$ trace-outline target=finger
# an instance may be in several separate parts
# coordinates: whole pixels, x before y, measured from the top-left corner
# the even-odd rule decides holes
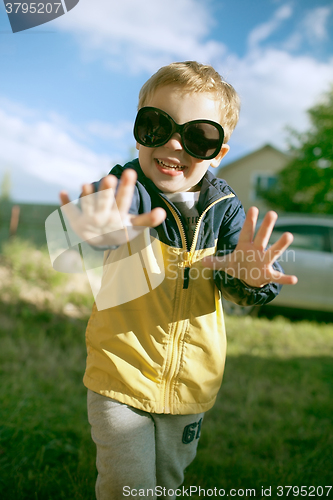
[[[266,249],[276,221],[278,216],[276,212],[272,211],[266,212],[266,214],[258,231],[254,241],[255,246],[261,250],[265,250]]]
[[[70,203],[70,199],[67,193],[68,192],[62,191],[59,193],[59,197],[61,201],[61,204],[62,206],[67,204]]]
[[[96,194],[96,211],[100,213],[104,213],[106,217],[110,215],[112,207],[115,201],[115,196],[114,194],[117,186],[118,180],[115,176],[111,175],[106,176],[108,177],[103,178],[100,184],[99,190]]]
[[[82,188],[81,198],[90,194],[94,193],[94,190],[93,185],[88,183],[83,185]]]
[[[92,184],[84,184],[82,187],[82,193],[80,199],[80,204],[82,211],[86,217],[92,217],[94,213],[95,207],[95,193],[94,188]]]
[[[76,225],[81,215],[81,212],[76,205],[72,202],[70,202],[68,195],[64,191],[60,194],[62,202],[61,210],[64,215],[68,220],[73,229]]]
[[[99,188],[100,192],[101,190],[110,189],[116,189],[118,181],[117,177],[113,175],[109,174],[101,180]]]
[[[237,243],[252,243],[259,212],[259,211],[257,207],[252,207],[248,210],[244,224],[239,236],[239,242]]]
[[[273,269],[271,281],[282,285],[293,285],[297,284],[298,280],[298,278],[294,275],[286,275],[280,272]]]
[[[265,262],[269,264],[273,264],[283,253],[290,245],[293,241],[294,238],[292,234],[293,233],[285,232],[272,246],[267,249],[265,257]]]
[[[121,177],[120,182],[116,196],[116,204],[120,213],[127,214],[131,206],[135,185],[137,178],[136,172],[132,169],[125,169]]]
[[[141,214],[137,216],[131,218],[131,222],[133,226],[155,227],[162,223],[165,219],[167,214],[165,210],[161,207],[157,207],[150,212],[148,213]]]

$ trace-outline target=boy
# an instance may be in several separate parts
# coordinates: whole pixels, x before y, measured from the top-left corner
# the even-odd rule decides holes
[[[214,404],[222,379],[225,356],[225,335],[220,295],[241,304],[263,304],[273,299],[282,284],[295,284],[296,277],[283,275],[275,261],[292,241],[292,235],[286,233],[269,250],[265,250],[277,216],[274,212],[267,213],[255,239],[254,234],[258,213],[255,207],[250,208],[246,218],[241,204],[232,190],[223,180],[215,178],[208,170],[209,166],[217,167],[229,149],[227,142],[238,120],[239,100],[235,90],[211,67],[192,62],[172,64],[162,68],[146,82],[140,92],[138,113],[134,129],[139,158],[122,167],[118,165],[98,184],[82,186],[81,212],[73,208],[66,193],[60,193],[63,208],[73,228],[83,240],[89,240],[96,246],[107,246],[101,293],[112,295],[114,288],[108,286],[109,277],[108,263],[121,260],[124,251],[141,238],[140,228],[156,227],[164,264],[165,277],[161,284],[139,297],[98,310],[95,304],[88,326],[86,336],[88,355],[84,382],[88,389],[88,415],[97,449],[97,470],[96,496],[98,500],[109,500],[135,496],[173,498],[180,495],[185,469],[195,457],[203,416]],[[120,235],[124,225],[127,230],[127,243]],[[149,276],[149,261],[145,260],[146,271]],[[98,190],[98,200],[91,194]],[[117,187],[115,202],[112,194]]]

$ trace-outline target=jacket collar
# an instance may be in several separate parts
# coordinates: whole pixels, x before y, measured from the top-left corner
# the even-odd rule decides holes
[[[201,185],[200,194],[198,202],[199,213],[203,211],[209,205],[223,196],[222,192],[223,188],[227,187],[227,183],[224,180],[216,178],[213,173],[208,170],[203,177],[201,181]],[[138,176],[138,180],[149,192],[153,191],[157,194],[163,195],[162,191],[158,189],[152,181],[146,177],[142,170],[138,158],[124,165],[124,168],[131,168],[136,171]]]

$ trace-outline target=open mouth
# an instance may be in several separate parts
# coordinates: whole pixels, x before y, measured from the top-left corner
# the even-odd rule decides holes
[[[177,171],[181,171],[185,169],[185,166],[183,165],[178,165],[166,162],[159,159],[156,159],[157,164],[163,168]]]

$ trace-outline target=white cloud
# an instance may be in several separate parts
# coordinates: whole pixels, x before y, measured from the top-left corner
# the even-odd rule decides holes
[[[284,126],[290,125],[299,130],[305,129],[307,125],[305,110],[312,106],[333,79],[333,60],[319,61],[312,57],[294,53],[287,44],[292,42],[298,50],[307,39],[323,41],[327,38],[327,21],[333,10],[325,7],[312,9],[300,22],[292,36],[273,48],[266,42],[292,15],[292,6],[285,4],[275,11],[270,19],[252,30],[248,38],[248,51],[240,58],[227,49],[223,43],[209,38],[210,29],[214,24],[209,3],[196,0],[156,0],[111,2],[107,0],[98,0],[91,9],[92,2],[81,0],[75,9],[54,22],[54,26],[77,36],[86,56],[102,58],[107,66],[124,71],[153,72],[160,66],[173,60],[196,59],[203,62],[210,62],[239,91],[242,101],[241,120],[232,139],[233,143],[245,150],[251,150],[269,141],[282,149],[286,146]],[[65,117],[53,114],[43,119],[32,110],[0,101],[0,163],[23,169],[36,179],[77,190],[82,183],[98,178],[106,172],[113,160],[105,155],[96,153],[91,145],[94,138],[114,142],[127,150],[128,138],[132,132],[132,124],[95,121],[78,126],[68,121]]]
[[[36,119],[33,111],[20,114],[18,105],[14,106],[11,104],[6,107],[12,109],[11,113],[3,106],[0,110],[0,163],[3,170],[9,169],[14,176],[19,172],[24,172],[30,179],[35,178],[37,187],[39,182],[46,184],[53,184],[55,190],[53,199],[55,200],[59,187],[77,192],[82,184],[93,179],[98,180],[101,176],[108,172],[113,161],[105,155],[98,154],[73,138],[73,135],[64,128],[63,121],[61,127],[57,121]],[[29,199],[28,193],[20,193],[16,195],[23,199]],[[41,198],[42,193],[38,193],[37,197]],[[76,128],[72,125],[72,132]]]
[[[122,140],[132,134],[133,127],[133,123],[128,121],[123,121],[117,124],[112,124],[108,122],[94,121],[87,124],[87,132],[93,135],[106,140]]]
[[[304,29],[304,36],[311,41],[323,41],[328,39],[328,33],[327,28],[328,22],[333,10],[332,7],[319,7],[313,9],[307,13],[302,22],[302,26]]]
[[[333,13],[333,7],[317,7],[307,11],[298,22],[294,31],[283,43],[282,46],[286,51],[294,51],[301,50],[303,46],[313,46],[317,47],[329,40],[328,28],[329,20]]]
[[[273,14],[272,18],[265,23],[253,29],[248,38],[248,50],[244,57],[240,58],[231,54],[227,60],[227,64],[218,68],[230,81],[240,94],[242,101],[241,118],[233,139],[237,143],[248,149],[254,149],[265,143],[272,143],[282,149],[286,148],[287,136],[286,127],[290,126],[298,130],[305,130],[309,125],[306,110],[312,106],[329,87],[329,83],[333,81],[333,57],[326,61],[320,61],[311,56],[300,53],[294,53],[293,49],[300,49],[306,40],[313,39],[324,39],[327,34],[326,27],[328,17],[333,9],[327,8],[314,8],[304,16],[288,41],[283,40],[278,47],[273,47],[268,43],[263,43],[277,29],[282,26],[282,22],[293,14],[290,5],[284,5]],[[293,39],[294,47],[290,47]]]
[[[260,24],[251,31],[248,38],[248,43],[251,50],[257,49],[259,43],[264,41],[267,39],[279,28],[283,21],[291,17],[292,13],[292,9],[290,5],[286,4],[287,5],[282,6],[275,12],[270,20],[265,23]]]
[[[249,53],[242,59],[234,57],[229,59],[228,73],[229,79],[241,95],[242,103],[241,118],[235,134],[235,140],[251,149],[258,147],[267,142],[273,143],[282,149],[286,148],[286,124],[299,130],[303,130],[308,126],[306,110],[314,104],[322,92],[327,91],[329,82],[333,81],[333,58],[326,63],[317,61],[310,57],[304,56],[295,56],[284,51],[270,48],[265,48]]]
[[[222,43],[212,40],[204,41],[214,23],[209,8],[209,2],[202,2],[195,0],[148,0],[141,2],[135,0],[123,0],[119,2],[111,2],[107,0],[98,0],[93,7],[91,2],[82,0],[75,9],[75,14],[69,13],[54,22],[54,26],[77,36],[84,49],[86,58],[97,52],[106,58],[107,64],[114,68],[122,68],[133,72],[144,71],[153,72],[160,66],[173,60],[195,59],[205,61],[220,57],[225,53],[226,49]]]
[[[197,0],[148,0],[139,3],[135,0],[126,0],[112,4],[107,0],[100,0],[92,11],[91,4],[82,0],[75,10],[75,16],[68,15],[59,19],[59,28],[74,33],[84,45],[85,50],[98,51],[98,58],[102,54],[109,65],[122,71],[126,68],[133,71],[153,72],[161,65],[174,60],[195,59],[213,64],[235,87],[241,95],[243,106],[237,134],[237,141],[254,148],[265,142],[274,142],[285,148],[285,133],[284,128],[287,124],[302,129],[306,124],[306,110],[310,107],[333,79],[332,60],[325,62],[290,52],[285,48],[288,41],[284,40],[274,48],[269,46],[269,37],[284,25],[293,15],[292,2],[286,2],[276,9],[268,21],[257,26],[249,33],[247,53],[242,57],[236,56],[217,40],[209,39],[209,32],[214,23],[210,3]],[[300,44],[304,43],[304,37],[325,39],[327,22],[331,9],[327,7],[311,9],[302,19],[289,42]],[[112,137],[116,132],[112,125],[91,124],[90,132]]]

